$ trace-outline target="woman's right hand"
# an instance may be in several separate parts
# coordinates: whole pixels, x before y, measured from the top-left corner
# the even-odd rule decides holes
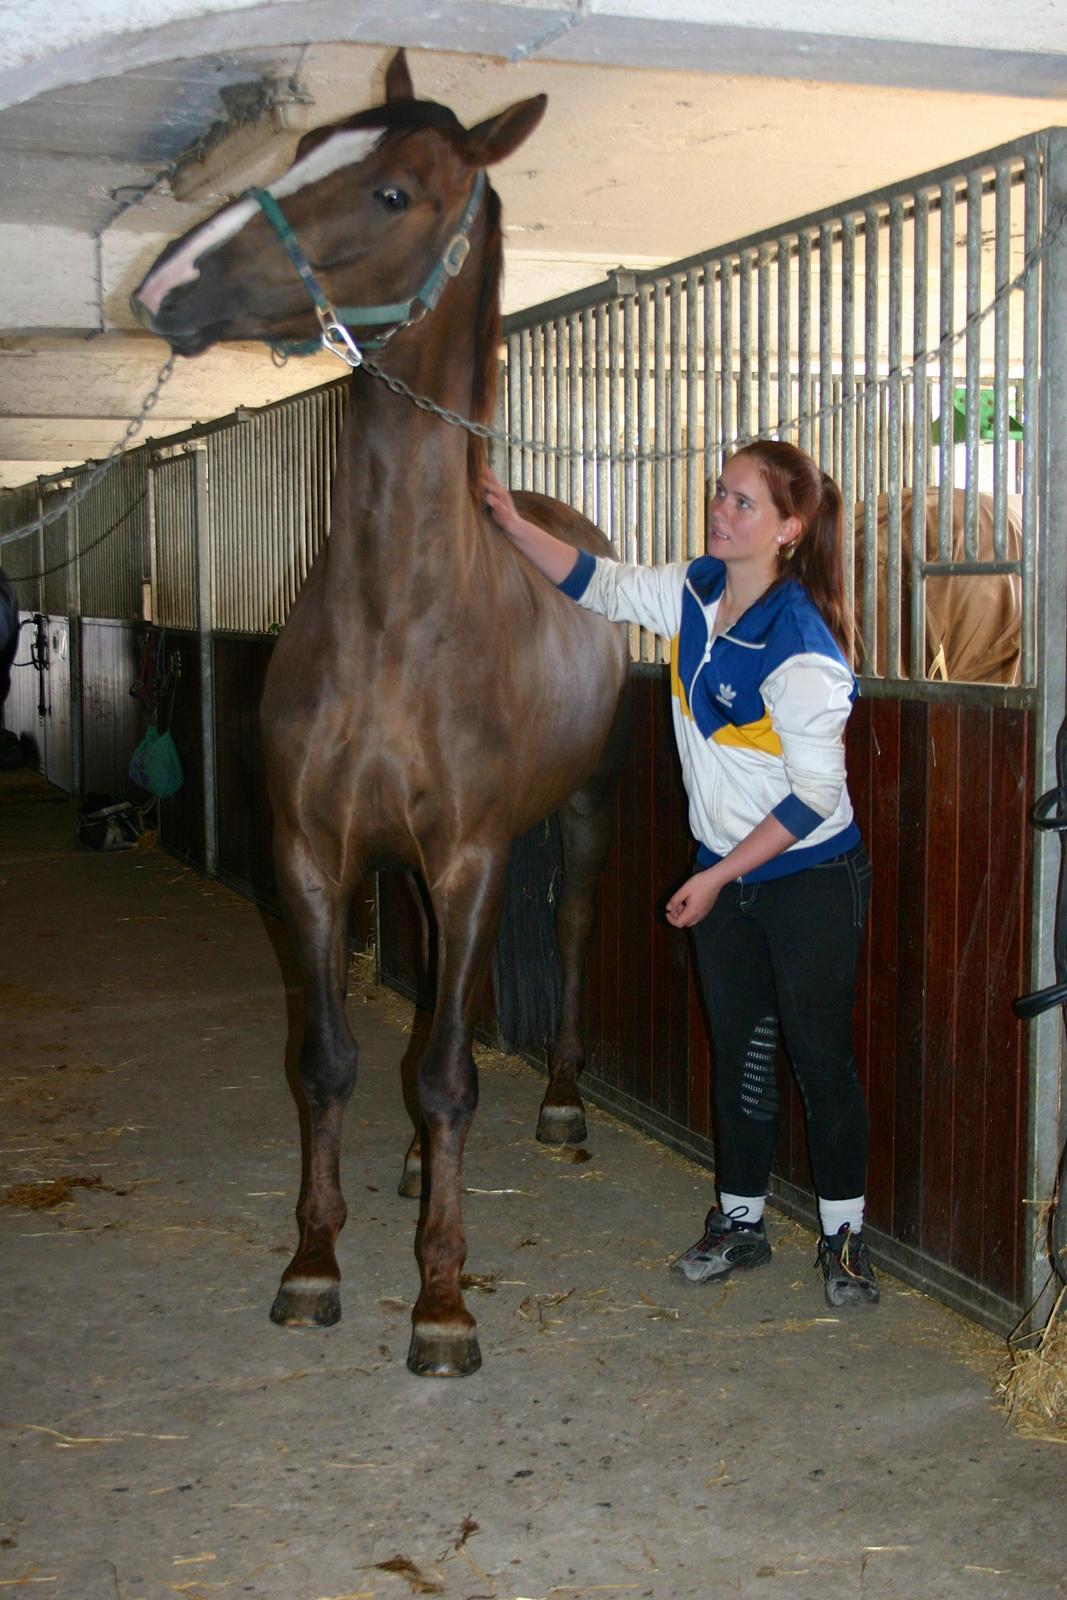
[[[486,468],[483,476],[482,491],[485,508],[503,532],[514,539],[524,519],[519,516],[511,496],[490,469]]]

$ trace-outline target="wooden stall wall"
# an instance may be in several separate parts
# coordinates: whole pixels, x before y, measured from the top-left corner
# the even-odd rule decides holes
[[[146,705],[131,693],[140,672],[145,627],[117,620],[83,619],[80,628],[81,653],[82,789],[85,793],[109,793],[124,796],[132,791],[128,776],[130,757],[149,725]]]
[[[856,1006],[856,1053],[872,1113],[869,1224],[885,1251],[908,1276],[997,1326],[1009,1326],[1020,1307],[1027,1089],[1025,1032],[1010,1010],[1011,999],[1028,988],[1028,951],[1032,715],[1026,712],[884,699],[860,699],[848,726],[850,788],[874,865],[872,907]],[[589,1094],[701,1160],[713,1160],[712,1057],[685,934],[668,928],[661,908],[688,867],[691,850],[664,669],[633,668],[633,735],[617,796],[615,834],[600,889],[598,927],[588,966],[585,1026]],[[802,1215],[810,1204],[810,1176],[799,1097],[782,1056],[782,1120],[774,1174],[779,1200]],[[416,925],[406,894],[382,884],[382,976],[410,992],[414,982]]]

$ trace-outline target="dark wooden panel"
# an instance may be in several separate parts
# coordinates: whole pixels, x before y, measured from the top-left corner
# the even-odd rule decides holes
[[[180,669],[174,695],[170,729],[182,763],[184,782],[175,795],[159,804],[160,840],[166,849],[180,858],[203,869],[205,863],[204,830],[203,745],[201,712],[199,648],[197,634],[168,629],[168,656],[174,649],[180,656]]]
[[[144,630],[127,623],[89,620],[80,624],[83,791],[130,795],[133,791],[128,775],[129,760],[148,725],[148,711],[143,702],[129,693],[140,672]]]
[[[1018,1303],[1025,1162],[1026,1070],[1024,1033],[1010,1011],[1011,999],[1027,987],[1032,717],[1028,712],[861,698],[850,721],[847,745],[850,786],[874,867],[872,902],[856,1004],[856,1054],[872,1117],[869,1213],[873,1226],[925,1256]],[[589,963],[586,1019],[588,1074],[646,1109],[659,1125],[701,1142],[714,1135],[709,1099],[713,1057],[688,961],[688,941],[664,926],[662,902],[686,869],[692,850],[672,738],[666,672],[638,667],[633,674],[633,737],[618,792],[616,836],[600,890],[601,914]],[[803,1188],[810,1185],[802,1108],[786,1063],[782,1064],[782,1119],[775,1176]]]
[[[215,776],[217,799],[217,845],[220,870],[251,886],[256,893],[273,900],[278,895],[272,859],[272,823],[263,767],[258,717],[264,679],[274,642],[267,638],[216,636],[213,642],[216,753]]]

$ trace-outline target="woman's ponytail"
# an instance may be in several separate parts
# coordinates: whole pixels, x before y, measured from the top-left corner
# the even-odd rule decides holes
[[[810,596],[850,664],[853,658],[853,623],[845,596],[843,535],[845,506],[836,480],[822,471],[809,455],[785,441],[758,440],[736,453],[755,462],[760,469],[780,517],[798,519],[802,530],[795,540],[781,549],[778,559],[778,577],[795,576]]]

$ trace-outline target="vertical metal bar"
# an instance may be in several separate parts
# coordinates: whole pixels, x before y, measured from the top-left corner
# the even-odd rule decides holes
[[[955,212],[955,184],[948,180],[940,187],[940,249],[939,462],[938,556],[941,561],[950,560],[952,545],[954,470],[955,394],[952,338],[954,311]]]
[[[921,191],[915,199],[913,246],[913,338],[914,364],[913,387],[914,421],[912,436],[912,501],[910,603],[910,658],[906,668],[911,679],[922,679],[925,671],[925,580],[923,567],[926,549],[926,509],[928,476],[929,390],[926,355],[928,331],[928,291],[927,287],[929,216],[929,196]]]
[[[581,313],[582,387],[582,427],[581,438],[582,460],[582,511],[588,518],[595,519],[595,478],[594,463],[590,460],[595,434],[595,402],[592,339],[591,310],[587,308]]]
[[[793,417],[792,399],[791,346],[791,244],[787,238],[779,238],[776,247],[777,279],[777,411],[776,432],[780,438],[788,438]]]
[[[703,363],[702,440],[703,451],[699,466],[701,506],[707,479],[715,468],[715,441],[721,438],[721,419],[718,406],[719,389],[716,383],[716,367],[720,360],[716,336],[716,282],[714,264],[710,261],[705,264],[702,275],[703,311],[702,351]]]
[[[562,319],[555,321],[555,349],[556,355],[555,392],[556,396],[554,409],[556,442],[555,467],[556,479],[553,492],[557,498],[566,499],[568,494],[570,465],[567,456],[563,453],[569,444],[569,411],[567,403],[568,375],[567,371],[568,353],[565,335],[565,325]]]
[[[580,341],[577,315],[572,315],[567,321],[568,417],[569,475],[569,502],[578,509],[582,483],[581,438],[581,413],[580,409],[581,377],[579,359]]]
[[[681,549],[682,557],[689,558],[699,553],[699,475],[698,436],[700,432],[700,414],[699,410],[701,351],[700,320],[702,274],[694,268],[686,276],[686,318],[685,351],[686,394],[684,439],[686,448],[685,528]],[[705,344],[704,361],[706,371],[707,353]]]
[[[530,347],[532,403],[532,438],[537,441],[544,442],[544,378],[544,331],[542,325],[536,325],[531,331]],[[535,452],[532,461],[532,487],[539,492],[545,492],[545,458],[543,453]]]
[[[639,454],[637,465],[637,506],[636,529],[637,537],[636,560],[647,563],[655,558],[649,541],[649,463],[646,455],[650,442],[649,423],[649,291],[643,287],[639,292],[638,307],[637,398],[637,447]],[[640,659],[645,660],[653,659],[651,638],[644,629],[640,632]]]
[[[878,497],[879,399],[881,388],[878,375],[879,343],[879,213],[872,207],[865,214],[864,408],[864,469],[863,630],[864,650],[869,669],[878,671],[878,625],[877,584],[879,555],[878,546]]]
[[[524,329],[520,337],[519,405],[518,432],[522,441],[528,441],[532,433],[532,388],[530,362],[530,329]],[[520,485],[524,490],[531,487],[532,454],[524,443],[520,450]]]
[[[850,215],[843,218],[841,244],[841,359],[840,436],[841,456],[840,479],[844,508],[845,575],[846,600],[851,610],[854,605],[855,569],[855,412],[853,401],[855,390],[854,366],[855,352],[855,217]]]
[[[737,426],[738,443],[745,443],[751,435],[751,274],[752,258],[750,252],[743,252],[739,258],[737,291],[738,303],[738,341],[739,345],[738,376]]]
[[[833,474],[837,469],[833,447],[835,418],[828,411],[834,400],[833,369],[833,238],[831,226],[825,222],[819,230],[819,385],[818,460],[822,471]]]
[[[625,517],[624,501],[625,465],[619,458],[621,442],[619,332],[620,301],[613,298],[608,307],[608,344],[607,361],[608,383],[608,438],[611,455],[609,478],[609,534],[618,551],[622,549],[622,530]]]
[[[507,429],[510,441],[507,448],[508,462],[507,482],[514,490],[521,486],[521,465],[519,449],[514,441],[518,434],[520,409],[519,392],[521,360],[519,335],[511,334],[507,341]]]
[[[898,196],[890,204],[889,296],[887,426],[886,466],[887,470],[887,559],[886,676],[893,679],[901,677],[901,639],[902,449],[902,378],[903,252],[903,201]]]
[[[1034,792],[1039,794],[1058,786],[1054,744],[1065,715],[1065,642],[1067,638],[1067,511],[1062,490],[1067,472],[1067,322],[1062,313],[1067,300],[1067,234],[1055,225],[1067,206],[1067,133],[1056,128],[1046,134],[1042,225],[1049,232],[1041,275],[1040,520],[1039,647]],[[1057,1282],[1049,1260],[1044,1208],[1054,1188],[1064,1133],[1065,1110],[1062,1094],[1062,1019],[1056,1007],[1029,1024],[1030,1086],[1027,1115],[1028,1167],[1024,1212],[1026,1227],[1024,1299],[1031,1327],[1041,1327],[1051,1311]],[[1038,829],[1034,842],[1031,935],[1031,989],[1049,987],[1057,978],[1053,956],[1056,934],[1057,881],[1061,852],[1054,833]]]
[[[799,447],[811,454],[813,435],[811,364],[811,282],[812,236],[806,230],[797,240],[797,304],[798,324],[797,347],[797,406]]]
[[[994,293],[995,297],[993,379],[994,396],[993,439],[993,516],[994,558],[999,561],[1005,560],[1007,543],[1007,519],[1010,356],[1010,302],[1007,291],[1010,274],[1011,226],[1011,167],[1003,162],[996,170],[994,228]]]
[[[1021,406],[1024,433],[1023,448],[1022,518],[1023,528],[1022,575],[1022,678],[1026,685],[1036,682],[1037,662],[1037,550],[1039,493],[1038,470],[1038,444],[1041,425],[1040,403],[1041,315],[1040,278],[1036,265],[1027,276],[1023,289],[1023,396]],[[1042,187],[1037,158],[1027,157],[1024,182],[1024,247],[1027,258],[1032,260],[1042,229]]]
[[[735,426],[734,419],[733,300],[734,269],[732,262],[725,260],[720,264],[720,427],[715,461],[711,463],[706,476],[712,478],[717,477],[720,465],[733,447]]]
[[[145,622],[156,623],[160,615],[159,571],[157,545],[156,470],[152,464],[149,444],[146,448],[146,465],[145,480],[148,563],[148,605]]]
[[[667,500],[667,465],[663,457],[668,442],[666,366],[666,305],[664,284],[660,281],[653,286],[653,315],[654,345],[652,375],[654,400],[654,426],[653,445],[656,455],[653,465],[654,504],[653,511],[653,542],[652,559],[655,564],[666,560]]]
[[[669,287],[669,304],[668,337],[669,363],[666,375],[669,425],[667,439],[670,455],[666,480],[666,513],[663,552],[663,560],[678,560],[681,555],[682,526],[680,513],[681,507],[681,281],[677,275],[672,275]]]
[[[203,760],[203,804],[205,875],[214,878],[218,871],[215,720],[213,658],[213,642],[215,619],[215,595],[206,447],[202,442],[192,446],[195,478],[194,499],[194,516],[196,559],[196,595],[200,682],[201,733]]]
[[[771,245],[764,243],[759,248],[757,258],[757,357],[758,383],[758,431],[761,436],[767,435],[771,428],[770,397],[771,346],[770,279]]]
[[[596,471],[594,520],[605,530],[610,530],[610,457],[611,445],[608,415],[611,364],[607,333],[609,320],[607,308],[599,306],[594,309],[594,343],[597,467]]]
[[[71,505],[64,520],[66,525],[66,594],[65,605],[68,623],[69,710],[71,751],[71,793],[79,796],[83,791],[84,765],[82,717],[82,681],[81,620],[79,507],[77,503]]]
[[[966,559],[978,559],[979,453],[979,424],[981,381],[981,327],[976,319],[981,309],[982,211],[982,174],[976,170],[968,174],[966,198],[966,313],[968,321],[965,342],[965,454],[966,468],[965,491],[964,542]]]

